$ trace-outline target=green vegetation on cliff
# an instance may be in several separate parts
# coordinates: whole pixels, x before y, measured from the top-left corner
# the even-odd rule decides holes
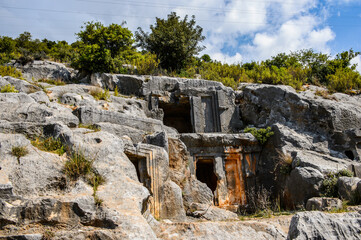
[[[77,69],[87,73],[100,72],[120,73],[150,75],[163,75],[192,78],[201,76],[202,79],[221,81],[224,85],[236,88],[240,82],[289,85],[298,90],[302,90],[302,86],[309,84],[328,87],[329,92],[343,92],[351,94],[359,92],[361,88],[361,75],[356,70],[356,65],[351,64],[351,60],[361,54],[351,49],[338,54],[334,57],[308,49],[287,53],[281,53],[265,61],[248,63],[226,64],[211,59],[209,55],[197,56],[204,47],[199,44],[206,38],[202,34],[202,28],[196,24],[194,15],[190,20],[187,15],[183,20],[173,12],[168,15],[167,19],[156,18],[156,23],[150,26],[150,33],[145,33],[140,27],[135,35],[123,25],[113,24],[106,26],[99,22],[87,22],[77,34],[78,40],[70,45],[65,41],[56,41],[33,39],[29,32],[24,32],[14,39],[6,36],[0,36],[0,64],[4,64],[14,59],[23,64],[35,60],[48,59],[66,63]],[[144,51],[138,51],[136,46],[141,47]]]

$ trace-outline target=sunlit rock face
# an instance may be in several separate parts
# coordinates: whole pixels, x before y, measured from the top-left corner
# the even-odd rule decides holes
[[[350,201],[360,192],[361,116],[360,96],[334,94],[333,98],[325,99],[315,95],[311,89],[299,93],[289,87],[252,84],[244,84],[236,91],[213,81],[153,76],[141,76],[97,73],[81,79],[82,84],[71,83],[79,76],[77,72],[60,64],[47,61],[38,61],[19,67],[28,81],[6,77],[0,77],[0,87],[12,84],[19,93],[0,93],[0,238],[13,239],[260,239],[356,238],[357,221],[360,217],[358,213],[345,214],[339,221],[329,214],[317,213],[305,213],[271,219],[239,221],[242,215],[254,210],[254,201],[261,189],[271,201],[277,200],[282,208],[303,209],[308,201],[323,208],[323,199],[340,204],[340,199],[313,198],[323,194],[323,183],[328,173],[348,169],[354,176],[340,177],[337,182],[339,196]],[[261,128],[271,127],[273,134],[262,145],[253,134],[242,132],[246,126]],[[51,144],[39,146],[39,142],[51,138],[57,140],[62,147],[61,153],[50,150]],[[61,86],[34,83],[39,78],[60,79],[69,84]],[[317,231],[313,231],[308,220],[323,219],[315,225]],[[101,100],[94,93],[105,93],[104,88],[112,91]],[[83,163],[90,164],[84,172],[79,171]],[[339,231],[327,231],[336,224]],[[70,169],[68,162],[78,160]],[[120,95],[112,95],[116,87]]]

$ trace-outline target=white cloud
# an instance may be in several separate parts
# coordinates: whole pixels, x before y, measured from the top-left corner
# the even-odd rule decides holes
[[[237,53],[233,56],[229,56],[228,54],[223,54],[225,53],[218,52],[213,54],[213,59],[219,61],[223,63],[234,64],[238,64],[242,63],[243,58],[241,54]]]
[[[327,43],[335,38],[335,35],[329,27],[325,27],[320,29],[317,28],[318,22],[317,18],[310,16],[302,16],[294,20],[290,20],[282,24],[278,30],[274,32],[264,32],[256,34],[251,44],[240,47],[247,53],[247,60],[261,60],[277,54],[276,53],[294,51],[302,49],[312,48],[318,51],[329,53],[330,51]]]
[[[360,55],[358,56],[357,57],[352,59],[351,62],[351,64],[357,64],[356,70],[361,73],[361,57]]]

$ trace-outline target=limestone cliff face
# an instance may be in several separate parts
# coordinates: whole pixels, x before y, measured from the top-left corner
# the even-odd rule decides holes
[[[61,64],[37,61],[25,66],[19,66],[27,80],[0,77],[0,87],[11,83],[20,93],[0,93],[0,239],[285,239],[336,238],[359,239],[361,213],[330,216],[322,213],[305,212],[292,217],[282,217],[272,220],[239,221],[239,210],[250,206],[250,191],[262,186],[281,198],[283,204],[291,208],[303,208],[309,198],[320,196],[322,182],[327,172],[350,168],[356,178],[340,178],[338,184],[341,197],[350,198],[360,191],[361,129],[361,97],[334,93],[332,100],[316,96],[313,89],[298,93],[289,87],[247,84],[236,91],[212,81],[163,77],[98,74],[80,80],[81,84],[71,84],[77,73]],[[67,174],[66,166],[73,155],[89,160],[91,166],[85,175],[75,178]],[[251,133],[243,133],[242,129],[249,124],[261,128],[271,126],[275,134],[262,146]],[[31,140],[51,138],[58,140],[67,152],[60,154],[44,151]],[[118,89],[120,96],[114,96],[113,92],[104,100],[96,100],[93,93],[102,91],[100,87],[111,90]],[[291,159],[288,174],[280,174],[277,164],[284,155]],[[59,87],[35,81],[41,78],[62,79],[69,84]],[[324,219],[313,227],[308,218]],[[322,231],[323,227],[330,228],[337,224],[337,231]]]

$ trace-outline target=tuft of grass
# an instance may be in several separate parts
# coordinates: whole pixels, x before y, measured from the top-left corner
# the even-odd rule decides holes
[[[92,87],[89,93],[91,95],[97,100],[103,100],[108,101],[110,97],[110,95],[109,90],[105,89],[105,90],[100,89],[102,88],[98,88],[94,87],[93,89]]]
[[[31,144],[35,147],[36,147],[42,151],[45,151],[55,153],[59,155],[60,156],[64,154],[65,152],[65,147],[60,140],[61,139],[55,139],[52,137],[48,137],[50,138],[35,138],[35,140],[31,141]]]
[[[85,128],[95,131],[93,132],[97,132],[101,130],[102,129],[94,124],[86,125],[85,125],[81,123],[77,126],[80,128]]]
[[[114,96],[117,96],[115,97],[119,96],[118,89],[117,85],[114,90]]]
[[[55,236],[54,232],[53,232],[49,230],[45,230],[44,234],[43,232],[42,240],[50,240],[54,238]]]
[[[97,193],[98,187],[105,182],[105,180],[102,176],[97,173],[92,172],[91,176],[88,176],[88,181],[93,188],[93,195],[92,195],[94,199],[96,205],[99,206],[102,204],[103,200],[98,197],[96,193]]]
[[[20,165],[20,158],[27,155],[29,152],[26,146],[15,146],[11,148],[13,149],[12,150],[11,152],[13,156],[17,157],[18,162]]]
[[[329,92],[325,90],[316,90],[315,93],[315,95],[319,96],[325,99],[333,100],[337,100],[336,99],[333,95],[332,97]]]
[[[0,74],[2,77],[6,76],[15,77],[13,78],[23,79],[22,73],[20,71],[13,67],[9,66],[0,66]]]
[[[66,85],[66,83],[60,79],[41,79],[37,80],[40,82],[44,82],[49,84],[59,86]]]
[[[3,93],[18,93],[18,92],[13,85],[9,84],[6,85],[0,88],[0,92]]]
[[[93,188],[93,193],[92,195],[94,199],[96,205],[99,206],[102,204],[103,200],[98,197],[97,194],[98,187],[105,182],[104,177],[99,174],[93,167],[93,161],[95,160],[90,160],[84,156],[84,155],[81,151],[77,151],[72,153],[68,160],[65,164],[64,171],[67,176],[72,180],[76,180],[80,177],[84,177]]]
[[[75,180],[82,176],[85,177],[89,174],[92,173],[93,169],[92,165],[93,161],[87,159],[81,151],[75,151],[77,152],[73,152],[65,164],[64,171],[65,173],[70,179]]]

